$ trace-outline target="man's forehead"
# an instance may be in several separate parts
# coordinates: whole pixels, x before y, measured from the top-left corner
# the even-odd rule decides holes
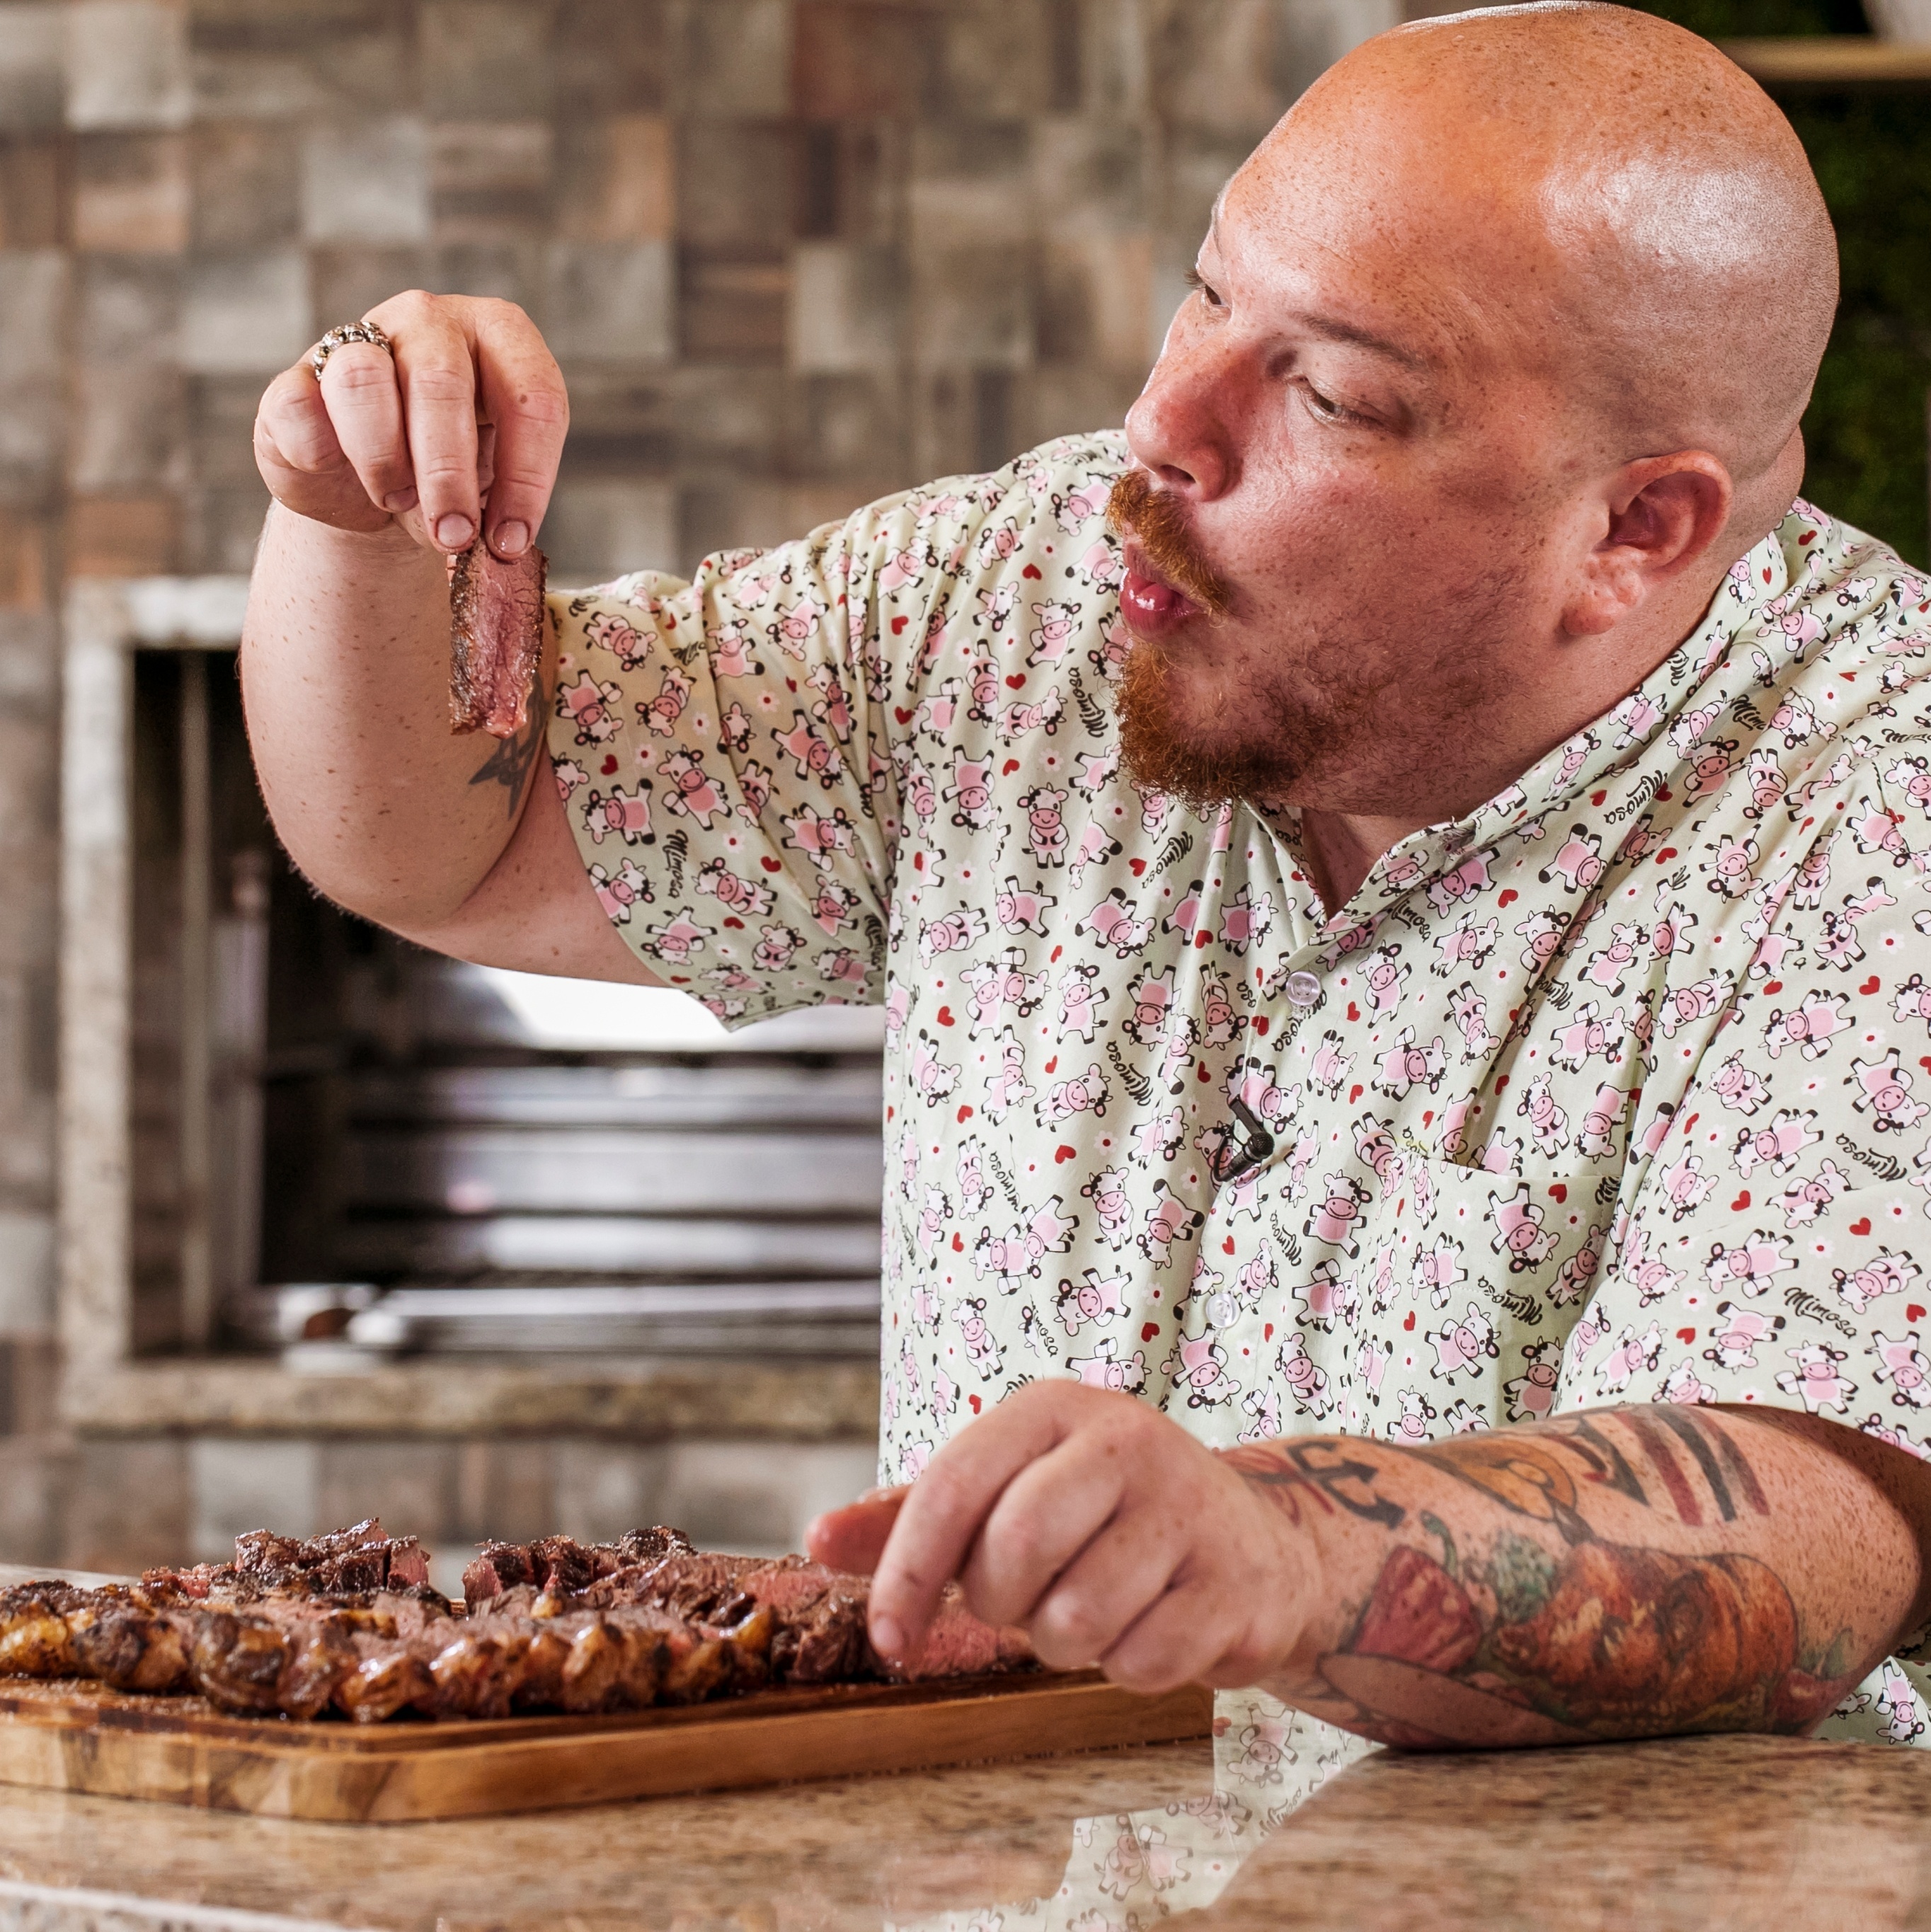
[[[1284,332],[1359,348],[1416,375],[1436,372],[1455,356],[1456,341],[1467,338],[1468,321],[1448,251],[1431,244],[1425,232],[1403,235],[1383,221],[1349,221],[1346,212],[1311,184],[1285,184],[1254,176],[1252,160],[1223,188],[1211,212],[1203,255],[1217,258],[1227,275],[1259,292]]]

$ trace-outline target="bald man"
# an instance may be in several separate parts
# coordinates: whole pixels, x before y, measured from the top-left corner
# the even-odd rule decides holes
[[[1643,14],[1565,4],[1431,21],[1371,41],[1312,88],[1226,188],[1158,363],[1125,426],[873,505],[793,544],[556,596],[533,722],[507,749],[448,735],[446,550],[533,542],[568,413],[557,370],[527,319],[501,304],[410,294],[371,313],[389,338],[279,378],[263,400],[257,449],[274,495],[243,655],[249,718],[266,796],[293,859],[341,903],[432,947],[505,967],[689,988],[731,1024],[829,999],[884,1004],[887,1106],[882,1477],[902,1485],[820,1521],[818,1554],[869,1569],[878,1648],[912,1654],[947,1579],[1059,1666],[1098,1663],[1124,1684],[1239,1686],[1363,1736],[1413,1746],[1524,1744],[1733,1728],[1914,1738],[1926,1729],[1909,1652],[1928,1612],[1923,1236],[1931,1114],[1926,586],[1890,553],[1798,500],[1803,410],[1836,299],[1833,236],[1802,151],[1773,105],[1706,43]]]

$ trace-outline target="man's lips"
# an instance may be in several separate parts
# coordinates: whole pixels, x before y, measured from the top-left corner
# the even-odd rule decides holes
[[[1151,637],[1164,634],[1203,615],[1200,608],[1180,590],[1150,571],[1143,559],[1130,552],[1121,591],[1122,610],[1131,628],[1137,634]]]

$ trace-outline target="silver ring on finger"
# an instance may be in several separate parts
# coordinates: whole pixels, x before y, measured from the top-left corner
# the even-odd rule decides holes
[[[392,340],[380,327],[370,322],[353,322],[329,328],[310,352],[308,360],[312,372],[319,383],[329,356],[337,349],[353,344],[366,344],[377,348],[393,358]]]

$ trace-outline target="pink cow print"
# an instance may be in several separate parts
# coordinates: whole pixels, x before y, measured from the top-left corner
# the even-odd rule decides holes
[[[722,904],[740,916],[761,917],[770,911],[774,900],[772,889],[761,882],[746,880],[729,871],[722,857],[713,860],[700,868],[694,881],[695,892],[701,895],[714,897]]]
[[[1444,1309],[1456,1289],[1467,1277],[1461,1264],[1462,1247],[1450,1238],[1440,1237],[1431,1246],[1417,1251],[1412,1271],[1413,1292],[1418,1296],[1425,1292],[1436,1309]]]
[[[1123,1360],[1118,1355],[1119,1343],[1116,1337],[1104,1336],[1096,1343],[1094,1354],[1086,1358],[1068,1358],[1068,1372],[1087,1386],[1128,1394],[1138,1394],[1145,1388],[1148,1367],[1143,1352],[1137,1351]]]
[[[667,806],[674,814],[693,818],[700,826],[708,830],[712,818],[727,812],[725,798],[716,782],[710,778],[698,755],[686,749],[667,750],[659,763],[659,770],[669,783],[665,795]]]
[[[1035,1090],[1026,1078],[1023,1051],[1009,1028],[1005,1029],[996,1042],[999,1054],[999,1070],[987,1078],[984,1090],[984,1112],[995,1124],[1002,1124],[1009,1112],[1033,1096]]]
[[[1329,1394],[1329,1376],[1308,1354],[1305,1338],[1297,1331],[1284,1340],[1275,1355],[1275,1370],[1299,1411],[1319,1419],[1331,1412],[1336,1404]]]
[[[1185,1391],[1188,1406],[1192,1408],[1220,1406],[1231,1400],[1239,1392],[1239,1387],[1225,1375],[1226,1354],[1210,1332],[1197,1339],[1177,1338],[1175,1348],[1162,1365],[1162,1372]]]
[[[1281,1389],[1271,1383],[1248,1391],[1242,1398],[1241,1407],[1254,1420],[1239,1432],[1236,1440],[1241,1443],[1265,1442],[1278,1438],[1283,1430]]]
[[[581,809],[584,828],[594,844],[601,844],[606,836],[617,835],[629,846],[655,842],[651,826],[649,780],[640,780],[635,794],[627,794],[617,786],[607,796],[593,788],[586,795]]]
[[[1270,926],[1273,909],[1271,896],[1263,893],[1257,902],[1250,902],[1250,886],[1244,884],[1223,907],[1218,936],[1222,946],[1236,957],[1244,956],[1250,945],[1263,938]]]
[[[1915,1076],[1902,1067],[1899,1051],[1892,1047],[1881,1060],[1852,1060],[1851,1078],[1860,1090],[1852,1102],[1855,1111],[1870,1113],[1873,1130],[1879,1132],[1907,1130],[1931,1112],[1931,1104],[1911,1097],[1910,1091]]]
[[[1506,1201],[1500,1195],[1492,1196],[1489,1217],[1496,1229],[1490,1243],[1493,1252],[1506,1254],[1512,1273],[1535,1268],[1548,1257],[1558,1244],[1559,1235],[1544,1230],[1545,1210],[1531,1199],[1530,1189],[1524,1183]]]
[[[1032,604],[1030,612],[1037,622],[1028,634],[1029,666],[1059,662],[1077,633],[1076,620],[1082,607],[1076,603],[1045,602]]]
[[[1552,1157],[1566,1142],[1569,1118],[1553,1098],[1548,1076],[1538,1074],[1529,1082],[1517,1106],[1516,1113],[1529,1119],[1531,1136],[1540,1152]]]
[[[1848,1177],[1827,1157],[1815,1177],[1799,1177],[1785,1190],[1779,1202],[1785,1216],[1786,1228],[1793,1230],[1813,1224],[1821,1214],[1851,1186]]]
[[[1487,854],[1472,854],[1454,868],[1437,879],[1428,890],[1430,902],[1438,916],[1445,916],[1455,905],[1473,900],[1490,888]]]
[[[1056,1126],[1078,1114],[1090,1113],[1098,1118],[1104,1118],[1109,1097],[1109,1085],[1100,1066],[1096,1064],[1089,1066],[1084,1073],[1051,1086],[1041,1111],[1042,1124]]]
[[[1880,1384],[1888,1383],[1892,1389],[1891,1400],[1894,1406],[1917,1408],[1931,1407],[1931,1359],[1922,1352],[1918,1331],[1912,1330],[1894,1340],[1877,1330],[1865,1352],[1876,1358],[1879,1366],[1873,1371],[1873,1379]]]
[[[1056,898],[1039,888],[1022,891],[1016,878],[1009,875],[994,896],[994,916],[1005,932],[1015,936],[1026,932],[1043,937],[1046,931],[1044,914],[1058,904]]]
[[[1807,1412],[1814,1414],[1829,1410],[1842,1415],[1857,1387],[1838,1366],[1846,1359],[1846,1352],[1821,1343],[1811,1343],[1784,1351],[1796,1365],[1793,1370],[1779,1372],[1775,1378],[1777,1386],[1787,1394],[1800,1396]]]
[[[1719,1069],[1710,1088],[1726,1108],[1749,1115],[1755,1114],[1768,1097],[1768,1088],[1758,1076],[1743,1064],[1740,1054],[1733,1054]]]
[[[803,941],[800,935],[786,925],[765,925],[760,928],[760,938],[753,954],[754,963],[761,972],[770,973],[780,972],[791,964]]]
[[[1425,1442],[1431,1438],[1430,1424],[1436,1418],[1437,1411],[1418,1390],[1404,1388],[1396,1392],[1398,1413],[1385,1425],[1384,1432],[1390,1439],[1409,1442]]]
[[[1602,1262],[1606,1229],[1600,1226],[1591,1226],[1585,1232],[1580,1246],[1560,1264],[1555,1279],[1547,1289],[1548,1301],[1556,1307],[1566,1306],[1581,1299],[1587,1292]],[[1676,1278],[1663,1269],[1662,1274],[1673,1281]],[[1639,1305],[1644,1299],[1639,1289]]]
[[[1773,1010],[1765,1025],[1764,1036],[1768,1057],[1775,1060],[1786,1047],[1797,1046],[1807,1060],[1823,1058],[1833,1036],[1854,1023],[1844,1011],[1847,995],[1812,992],[1804,998],[1800,1006],[1793,1010]]]
[[[1110,1248],[1117,1252],[1131,1237],[1131,1208],[1126,1170],[1116,1165],[1100,1169],[1082,1186],[1082,1196],[1093,1202],[1099,1230]]]
[[[1088,867],[1095,864],[1104,866],[1122,850],[1119,842],[1110,837],[1097,820],[1090,820],[1083,826],[1077,844],[1067,864],[1068,880],[1076,887],[1081,884]]]
[[[1014,702],[1008,705],[999,722],[1001,736],[1009,742],[1037,731],[1053,736],[1064,715],[1064,705],[1058,686],[1050,686],[1043,698],[1035,702]]]
[[[1502,1384],[1507,1420],[1511,1423],[1544,1420],[1551,1411],[1555,1400],[1559,1371],[1559,1344],[1548,1339],[1523,1345],[1521,1350],[1524,1362],[1524,1374]],[[1555,1353],[1558,1360],[1549,1359]]]
[[[1466,981],[1452,994],[1449,1004],[1450,1017],[1463,1039],[1463,1062],[1483,1062],[1500,1042],[1488,1026],[1487,1001]]]
[[[1003,1350],[984,1318],[987,1304],[984,1298],[965,1298],[955,1306],[953,1315],[968,1359],[986,1382],[999,1375],[1003,1364]]]
[[[606,742],[615,736],[621,727],[611,707],[622,698],[621,686],[615,683],[598,683],[587,670],[581,671],[573,685],[560,686],[556,700],[557,716],[575,726],[575,742],[580,746]]]
[[[1164,1181],[1155,1182],[1157,1200],[1145,1216],[1145,1225],[1138,1238],[1141,1250],[1158,1270],[1171,1267],[1173,1244],[1188,1240],[1203,1223],[1205,1216],[1201,1211],[1188,1208],[1177,1197],[1167,1192]]]
[[[1494,1326],[1476,1303],[1470,1301],[1462,1319],[1445,1324],[1440,1330],[1425,1332],[1422,1339],[1435,1349],[1436,1360],[1430,1371],[1431,1378],[1441,1378],[1452,1385],[1456,1374],[1478,1367],[1482,1360],[1498,1357],[1499,1345]]]
[[[592,863],[587,873],[607,918],[617,925],[629,923],[634,906],[652,902],[653,893],[647,879],[626,856],[614,876],[599,864]]]
[[[1658,1366],[1664,1342],[1659,1324],[1653,1320],[1641,1336],[1625,1326],[1612,1350],[1597,1370],[1597,1392],[1603,1396],[1622,1393],[1638,1373],[1653,1372]]]
[[[1538,876],[1543,884],[1559,878],[1569,892],[1586,892],[1601,880],[1604,870],[1601,854],[1601,839],[1583,825],[1572,825],[1566,840]]]
[[[1920,1022],[1931,1028],[1931,986],[1927,986],[1921,973],[1914,973],[1898,988],[1893,1008],[1894,1018],[1901,1023]]]
[[[1359,1315],[1359,1298],[1353,1278],[1341,1276],[1337,1264],[1330,1258],[1316,1264],[1308,1282],[1295,1286],[1290,1291],[1294,1298],[1305,1304],[1306,1314],[1296,1318],[1307,1326],[1322,1333],[1331,1332],[1337,1320],[1352,1329]]]
[[[1885,1294],[1901,1294],[1918,1278],[1918,1270],[1909,1256],[1895,1255],[1882,1247],[1876,1257],[1852,1270],[1833,1268],[1831,1277],[1840,1299],[1857,1315],[1863,1315],[1872,1303]]]
[[[1583,973],[1583,979],[1605,990],[1613,997],[1620,994],[1627,973],[1647,940],[1642,927],[1631,923],[1612,925],[1610,945],[1590,955]]]
[[[1090,962],[1069,966],[1056,986],[1059,1038],[1062,1042],[1075,1036],[1090,1045],[1100,1020],[1099,1006],[1110,998],[1110,988],[1095,986],[1100,969]]]
[[[1572,1072],[1580,1072],[1589,1060],[1598,1058],[1612,1065],[1621,1058],[1626,1029],[1623,1012],[1620,1006],[1604,1016],[1595,1001],[1581,1004],[1572,1022],[1556,1031],[1550,1057],[1556,1064]]]
[[[1323,1245],[1340,1249],[1352,1259],[1358,1256],[1356,1232],[1363,1218],[1369,1192],[1364,1186],[1350,1175],[1329,1174],[1325,1179],[1323,1193],[1305,1223],[1303,1232]]]
[[[953,782],[941,792],[941,802],[955,806],[951,816],[954,825],[983,831],[992,826],[998,811],[993,798],[990,778],[993,758],[970,759],[962,746],[955,750]]]
[[[1422,1085],[1431,1094],[1438,1090],[1447,1065],[1446,1040],[1439,1034],[1425,1046],[1416,1046],[1413,1028],[1404,1028],[1396,1036],[1395,1046],[1380,1058],[1375,1090],[1398,1100],[1405,1096],[1413,1086]]]
[[[1721,1240],[1712,1244],[1706,1268],[1706,1277],[1712,1293],[1734,1287],[1754,1298],[1762,1296],[1774,1285],[1774,1275],[1795,1267],[1795,1260],[1785,1252],[1785,1237],[1755,1229],[1741,1243],[1727,1247]]]
[[[920,922],[917,945],[921,964],[929,968],[935,958],[951,952],[965,950],[986,934],[988,929],[984,913],[975,907],[962,908],[932,920]]]
[[[1129,908],[1124,889],[1116,887],[1109,896],[1082,917],[1075,929],[1089,933],[1104,946],[1110,946],[1119,958],[1125,959],[1144,948],[1155,924],[1152,917],[1136,918]]]
[[[1815,1118],[1814,1110],[1800,1114],[1790,1109],[1782,1109],[1765,1126],[1753,1132],[1747,1129],[1739,1130],[1732,1156],[1738,1174],[1746,1179],[1760,1166],[1767,1166],[1779,1179],[1792,1172],[1803,1152],[1823,1137],[1809,1124]]]
[[[1600,1084],[1595,1096],[1582,1119],[1578,1144],[1584,1157],[1593,1160],[1606,1158],[1613,1150],[1616,1132],[1629,1097],[1628,1092],[1610,1083]]]
[[[1475,923],[1473,913],[1464,913],[1458,924],[1449,932],[1437,937],[1435,943],[1440,956],[1431,970],[1445,977],[1458,968],[1479,968],[1500,940],[1500,921],[1492,917],[1479,926]]]
[[[1673,1220],[1680,1220],[1694,1210],[1716,1186],[1715,1177],[1704,1174],[1700,1156],[1687,1154],[1662,1172],[1659,1178],[1662,1195],[1671,1204]]]
[[[996,961],[981,961],[959,975],[961,984],[969,990],[972,1018],[969,1030],[972,1036],[998,1024],[1009,1006],[1021,1018],[1029,1017],[1045,997],[1045,976],[1028,974],[1023,969],[1026,955],[1018,949],[1006,949]]]
[[[1128,1313],[1128,1292],[1132,1286],[1132,1278],[1125,1274],[1102,1276],[1096,1269],[1086,1268],[1080,1282],[1061,1280],[1057,1304],[1058,1316],[1068,1336],[1074,1339],[1089,1324],[1106,1328],[1117,1317]]]
[[[911,1086],[931,1107],[949,1096],[956,1087],[961,1070],[957,1064],[943,1062],[937,1057],[936,1042],[921,1028],[909,1056],[908,1066]]]
[[[673,668],[665,668],[656,696],[633,707],[652,735],[671,736],[690,698],[693,688],[689,680]]]
[[[1727,983],[1713,974],[1695,983],[1665,991],[1656,1010],[1655,1028],[1665,1040],[1673,1040],[1680,1028],[1711,1018],[1724,1008],[1731,991]]]
[[[1027,1279],[1038,1279],[1044,1256],[1064,1252],[1070,1246],[1077,1219],[1059,1215],[1060,1197],[1055,1196],[1035,1213],[1029,1221],[1012,1226],[1002,1236],[995,1236],[989,1228],[982,1228],[973,1256],[975,1275],[983,1280],[989,1274],[997,1276],[1002,1292],[1015,1293]]]
[[[1727,1370],[1757,1367],[1755,1350],[1758,1344],[1773,1341],[1785,1325],[1785,1317],[1749,1310],[1726,1299],[1716,1305],[1717,1321],[1710,1331],[1712,1346],[1704,1352],[1704,1358]]]

